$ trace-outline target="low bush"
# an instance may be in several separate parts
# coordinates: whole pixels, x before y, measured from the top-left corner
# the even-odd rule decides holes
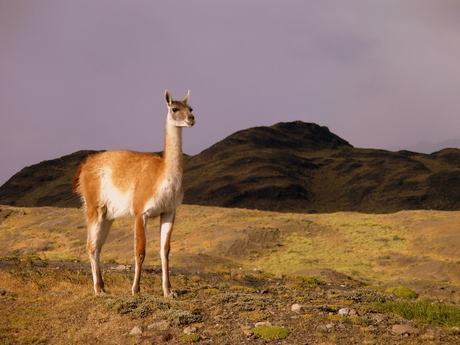
[[[378,303],[374,303],[371,307],[374,311],[386,313],[393,313],[399,315],[405,319],[414,320],[421,322],[425,322],[437,326],[460,327],[460,307],[436,303],[432,303],[427,301],[419,301],[415,302],[407,301],[388,301],[390,302]]]
[[[266,325],[267,326],[259,326],[252,329],[252,332],[256,335],[268,340],[279,339],[283,339],[287,337],[290,333],[291,332],[287,329],[283,327]]]

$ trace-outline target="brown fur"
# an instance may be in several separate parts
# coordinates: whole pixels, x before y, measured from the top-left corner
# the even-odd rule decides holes
[[[165,296],[171,297],[173,294],[170,289],[169,276],[169,259],[170,241],[176,207],[181,203],[183,195],[182,182],[182,143],[181,139],[182,127],[192,127],[195,122],[194,117],[191,113],[192,109],[187,105],[188,95],[181,101],[172,101],[171,95],[166,90],[165,97],[168,108],[168,112],[166,124],[164,157],[154,154],[129,151],[108,151],[89,156],[80,166],[73,180],[73,190],[81,196],[85,207],[88,230],[88,242],[87,247],[92,267],[95,293],[105,292],[101,273],[99,259],[101,249],[107,237],[112,223],[115,218],[126,216],[133,216],[135,221],[135,275],[132,291],[134,295],[140,292],[140,285],[141,268],[145,257],[145,227],[148,218],[160,216],[161,239],[160,250],[163,272],[163,288]]]

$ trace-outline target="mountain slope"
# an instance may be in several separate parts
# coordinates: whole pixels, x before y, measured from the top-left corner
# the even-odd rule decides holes
[[[387,213],[407,209],[460,210],[460,149],[445,149],[428,155],[406,151],[391,152],[382,150],[355,148],[346,141],[332,133],[325,127],[297,121],[265,127],[256,127],[236,132],[195,156],[185,156],[184,180],[185,196],[184,203],[201,205],[248,208],[286,212],[319,212],[354,211],[376,213]],[[81,160],[93,151],[80,151],[73,154],[25,168],[0,187],[0,204],[23,206],[55,206],[76,207],[81,203],[76,196],[71,194],[70,180]]]
[[[89,155],[99,151],[82,150],[56,159],[44,161],[34,165],[26,167],[21,170],[0,187],[0,204],[23,206],[46,206],[69,207],[75,207],[79,205],[79,201],[77,197],[72,194],[72,178],[76,171],[79,164]]]
[[[298,121],[289,123],[282,123],[269,127],[259,127],[237,132],[190,159],[187,163],[184,181],[186,188],[185,203],[215,206],[239,207],[290,212],[321,212],[352,211],[384,213],[407,209],[429,209],[456,210],[460,208],[460,203],[457,197],[460,193],[460,149],[448,149],[429,155],[405,151],[393,152],[381,150],[354,148],[347,142],[331,133],[327,128]]]
[[[335,151],[344,147],[353,148],[349,143],[330,132],[327,128],[314,124],[297,121],[289,123],[280,123],[270,127],[257,127],[235,133],[207,149],[187,162],[184,183],[186,190],[185,202],[192,204],[254,208],[281,211],[304,211],[304,205],[308,204],[312,198],[311,185],[316,172],[320,167],[315,160],[315,156]]]

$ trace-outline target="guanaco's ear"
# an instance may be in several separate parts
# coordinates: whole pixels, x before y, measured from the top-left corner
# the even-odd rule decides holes
[[[182,100],[182,102],[187,103],[188,100],[190,96],[190,91],[189,89],[186,95]]]
[[[168,106],[170,106],[172,103],[173,102],[172,97],[169,91],[167,90],[165,90],[165,100]]]

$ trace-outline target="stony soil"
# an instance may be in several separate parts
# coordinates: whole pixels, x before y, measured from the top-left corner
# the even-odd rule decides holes
[[[115,264],[107,265],[104,274],[109,293],[103,296],[93,296],[88,264],[70,262],[52,262],[31,258],[0,258],[0,344],[82,344],[184,344],[194,342],[201,344],[348,344],[460,344],[460,329],[453,327],[437,327],[424,323],[407,320],[395,315],[376,313],[371,304],[397,298],[383,292],[366,288],[349,278],[331,271],[324,272],[325,279],[319,280],[305,276],[277,276],[257,271],[232,270],[216,272],[206,272],[188,269],[172,269],[172,282],[178,297],[172,300],[163,298],[160,289],[161,276],[158,267],[146,267],[142,283],[143,292],[138,298],[129,295],[132,273],[129,266]],[[280,326],[288,330],[290,335],[282,339],[266,339],[254,333],[254,327],[262,325]]]

